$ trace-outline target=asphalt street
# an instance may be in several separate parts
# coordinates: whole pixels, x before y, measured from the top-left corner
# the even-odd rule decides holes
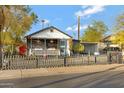
[[[69,74],[65,74],[49,76],[45,76],[30,78],[23,78],[23,77],[19,79],[4,80],[0,80],[0,87],[3,88],[7,87],[12,88],[124,88],[124,66],[117,66],[119,67],[108,69],[110,70],[100,71],[102,72],[88,73],[83,73]]]

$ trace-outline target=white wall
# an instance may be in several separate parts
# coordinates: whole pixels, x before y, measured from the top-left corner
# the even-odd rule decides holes
[[[69,39],[70,37],[55,29],[54,28],[52,33],[50,30],[51,29],[47,29],[47,30],[42,31],[38,33],[31,36],[33,38],[45,38],[52,39],[50,38],[55,39]]]

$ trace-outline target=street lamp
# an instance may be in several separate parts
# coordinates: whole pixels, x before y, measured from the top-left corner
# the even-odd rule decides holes
[[[2,31],[4,24],[4,15],[2,5],[0,8],[0,69],[2,66],[2,57],[3,59],[2,50]]]

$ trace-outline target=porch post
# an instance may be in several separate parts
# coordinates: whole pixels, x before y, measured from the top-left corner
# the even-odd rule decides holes
[[[29,41],[27,36],[26,40],[27,50],[26,54],[29,55],[29,42],[27,41]]]
[[[61,40],[57,39],[57,47],[58,55],[60,55],[60,41]]]
[[[29,55],[32,55],[32,38],[30,36],[29,47]]]
[[[31,40],[30,45],[32,51],[32,37]]]
[[[67,54],[67,40],[65,38],[65,57]]]
[[[67,51],[66,53],[67,49],[67,41],[68,40],[64,39],[65,45],[64,44],[65,49],[64,52],[65,50],[64,57],[64,66],[66,66],[66,63],[67,59],[66,61],[67,57],[66,59],[67,55]]]
[[[57,38],[57,50],[59,47],[59,42]]]
[[[46,39],[44,39],[45,51],[47,49],[46,46]]]
[[[45,51],[45,57],[47,53],[46,41],[46,39],[44,39]]]

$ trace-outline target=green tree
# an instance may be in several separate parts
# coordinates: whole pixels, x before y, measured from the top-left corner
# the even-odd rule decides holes
[[[82,41],[87,42],[99,42],[103,37],[107,31],[108,29],[106,25],[101,21],[93,21],[93,23],[89,25],[87,29],[85,31],[82,37],[81,38]]]
[[[97,32],[101,33],[101,35],[104,35],[108,30],[108,28],[103,21],[96,21],[94,20],[92,24],[91,24],[94,29],[96,29]]]
[[[4,19],[4,24],[2,36],[2,41],[4,45],[14,45],[16,48],[16,45],[18,45],[23,42],[24,35],[25,35],[27,31],[29,31],[33,23],[35,23],[37,21],[37,17],[35,13],[30,10],[32,9],[28,6],[2,6],[4,5],[0,6],[0,7],[3,11]]]
[[[117,15],[116,23],[114,27],[114,34],[112,40],[112,42],[120,45],[121,49],[124,49],[124,13],[120,14],[118,17]]]
[[[83,52],[84,48],[84,46],[82,44],[78,43],[74,45],[73,46],[73,51],[77,53],[79,53]]]
[[[123,13],[119,15],[118,15],[116,19],[116,23],[114,27],[116,32],[123,31],[124,31],[124,13]]]

